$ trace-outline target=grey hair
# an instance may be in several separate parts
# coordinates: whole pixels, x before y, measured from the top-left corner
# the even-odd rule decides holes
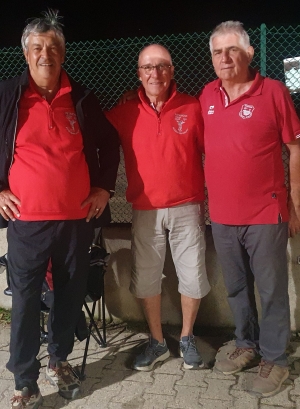
[[[60,40],[63,51],[65,50],[65,39],[62,28],[63,24],[59,21],[63,18],[58,15],[58,10],[47,9],[49,10],[41,13],[43,17],[39,18],[35,18],[31,19],[26,26],[23,31],[21,39],[21,43],[23,51],[27,50],[28,44],[28,38],[30,34],[37,34],[44,33],[49,31],[53,31],[57,36]]]
[[[233,33],[239,36],[241,46],[246,49],[250,46],[250,40],[249,36],[243,27],[243,26],[242,22],[229,20],[230,21],[223,22],[214,28],[210,37],[209,43],[211,54],[213,50],[212,43],[213,38],[214,38],[221,35],[225,35],[231,33]]]

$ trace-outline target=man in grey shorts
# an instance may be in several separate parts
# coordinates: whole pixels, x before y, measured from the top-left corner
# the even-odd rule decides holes
[[[286,250],[289,229],[291,237],[300,231],[300,125],[289,92],[282,83],[262,76],[249,66],[254,54],[248,35],[239,22],[229,21],[218,25],[209,39],[214,69],[219,78],[203,88],[200,99],[205,129],[205,171],[214,241],[222,268],[230,306],[233,313],[236,327],[236,344],[233,350],[215,364],[215,368],[225,374],[232,374],[240,371],[255,360],[258,350],[262,358],[258,373],[253,382],[252,391],[265,397],[277,393],[288,376],[286,349],[290,335],[290,320]],[[288,206],[282,159],[282,146],[285,142],[290,155],[290,192]],[[260,296],[262,315],[259,328],[254,291],[254,279]]]
[[[193,333],[193,327],[201,300],[210,290],[205,267],[205,248],[203,202],[204,198],[204,179],[202,166],[203,138],[203,123],[199,103],[195,98],[177,92],[173,78],[174,70],[171,57],[167,49],[157,44],[153,44],[144,48],[139,54],[137,74],[142,84],[138,91],[138,97],[122,105],[117,106],[107,113],[107,117],[118,131],[124,152],[126,172],[128,181],[127,199],[133,206],[132,241],[133,266],[130,290],[141,301],[151,333],[150,341],[144,353],[136,357],[133,367],[138,370],[151,370],[157,361],[163,361],[169,357],[169,350],[163,337],[161,323],[161,290],[162,274],[166,251],[167,233],[179,283],[179,291],[181,295],[183,322],[180,343],[180,349],[186,370],[203,366],[202,359],[197,349]]]

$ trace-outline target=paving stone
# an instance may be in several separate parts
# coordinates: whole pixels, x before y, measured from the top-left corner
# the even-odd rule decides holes
[[[7,361],[6,359],[5,362],[0,370],[0,379],[9,380],[10,382],[13,381],[14,378],[12,373],[6,369],[6,365]]]
[[[232,409],[233,405],[234,404],[230,401],[214,400],[203,399],[200,399],[200,405],[202,405],[202,408],[205,409]]]
[[[10,325],[3,325],[1,322],[0,324],[0,349],[2,349],[9,346],[10,332]]]
[[[176,381],[176,386],[179,385],[195,386],[196,387],[207,388],[208,384],[204,381],[207,376],[211,371],[209,370],[196,370],[198,371],[190,370],[185,370],[182,379]]]
[[[299,377],[294,380],[294,387],[291,389],[290,394],[293,395],[300,396],[300,379]]]
[[[167,395],[159,395],[149,394],[145,393],[143,396],[144,402],[142,409],[166,409],[169,407],[168,404],[172,404],[173,400],[174,402],[174,397]]]
[[[249,391],[251,389],[253,381],[256,375],[256,373],[249,372],[244,371],[246,372],[242,372],[236,377],[237,381],[236,385],[233,386],[232,389],[233,390]]]
[[[114,397],[119,394],[122,389],[120,383],[114,385],[114,388],[104,387],[100,384],[102,383],[98,383],[93,386],[93,391],[92,391],[90,396],[87,398],[86,403],[86,409],[93,409],[97,408],[106,409],[111,401],[113,397]]]
[[[112,397],[112,402],[119,402],[127,406],[128,405],[135,405],[139,407],[142,407],[144,403],[143,396],[144,392],[149,385],[148,383],[138,382],[126,381],[126,380],[121,382],[121,384],[122,388],[120,393],[113,398]]]
[[[182,386],[178,385],[174,387],[177,392],[175,399],[173,403],[169,403],[168,406],[170,408],[177,408],[194,409],[200,407],[201,407],[198,403],[200,392],[200,388],[196,387]]]
[[[136,348],[141,347],[139,346],[145,345],[149,338],[150,337],[146,334],[142,333],[140,334],[130,333],[126,331],[124,332],[120,332],[120,331],[114,335],[111,339],[108,339],[108,345],[112,346],[118,349],[118,352],[127,352],[131,351],[134,353]]]
[[[103,369],[102,373],[101,374],[101,378],[97,383],[98,388],[116,389],[120,383],[121,382],[125,379],[126,375],[126,371],[117,371],[110,369]]]
[[[141,401],[138,402],[125,404],[117,402],[109,403],[107,409],[125,409],[123,408],[130,409],[142,409],[144,401],[139,402]],[[102,405],[101,408],[102,409]]]
[[[300,397],[295,397],[294,401],[295,405],[295,409],[300,409]]]
[[[0,408],[10,408],[10,399],[12,398],[13,394],[13,382],[9,380],[2,380],[1,378],[0,387]]]
[[[183,365],[183,361],[182,358],[176,358],[172,357],[165,361],[160,365],[155,367],[154,373],[169,374],[179,375],[183,376],[185,371],[182,369]]]
[[[224,401],[233,401],[233,397],[230,394],[230,389],[234,384],[235,386],[235,380],[211,379],[206,379],[206,381],[208,385],[207,389],[201,394],[201,398],[208,399],[217,399],[215,400],[221,399]]]
[[[81,398],[80,398],[73,400],[68,400],[64,399],[61,397],[58,398],[61,400],[56,402],[62,406],[60,407],[66,407],[69,409],[86,409],[87,405],[87,399]],[[43,409],[42,407],[41,409]]]
[[[251,409],[257,409],[259,406],[259,399],[255,396],[251,395],[248,393],[244,391],[231,389],[230,394],[234,397],[234,401],[233,408],[236,409],[246,409],[244,408]]]
[[[89,359],[85,368],[85,374],[87,378],[99,378],[103,377],[103,370],[107,368],[112,362],[111,360],[100,359],[98,360],[93,360]],[[79,367],[80,371],[81,367]]]
[[[284,382],[284,384],[280,393],[276,394],[276,395],[269,398],[261,398],[261,404],[269,405],[280,406],[287,408],[293,408],[294,406],[294,402],[293,402],[289,399],[289,395],[293,387],[291,386],[286,386]]]
[[[176,381],[180,379],[181,378],[176,375],[160,374],[154,374],[154,382],[152,386],[147,388],[144,393],[160,394],[161,395],[175,395],[174,384],[175,386]]]
[[[128,381],[145,382],[152,383],[153,385],[154,379],[154,372],[152,371],[136,371],[134,369],[130,375],[128,371],[126,371],[126,380]]]
[[[283,406],[271,405],[260,404],[259,408],[262,409],[284,409],[287,407]]]
[[[133,357],[131,353],[129,353],[119,352],[121,353],[117,353],[115,359],[106,367],[115,370],[132,370],[131,368]]]
[[[48,360],[47,345],[42,345],[39,354],[41,361],[42,369],[38,383],[45,400],[40,409],[190,409],[300,409],[300,342],[296,342],[289,358],[292,370],[291,377],[285,382],[284,389],[277,395],[273,397],[260,399],[247,393],[248,386],[257,372],[257,368],[252,368],[234,375],[227,375],[208,369],[196,371],[188,371],[182,370],[182,359],[173,356],[165,362],[156,366],[155,370],[147,372],[135,371],[130,368],[131,363],[139,348],[142,350],[141,343],[147,339],[147,334],[135,334],[120,328],[108,333],[109,347],[102,349],[92,339],[89,350],[86,369],[86,379],[82,384],[82,393],[79,399],[69,402],[58,395],[57,388],[52,386],[45,380],[44,373]],[[0,409],[9,409],[9,402],[13,394],[13,376],[5,367],[8,357],[9,329],[0,330],[0,361]],[[70,357],[71,365],[81,364],[85,343],[76,342],[74,351]],[[217,344],[216,340],[202,342],[200,338],[200,350],[204,357],[208,356],[206,349],[213,355],[213,345]],[[178,337],[172,334],[173,340],[173,353],[177,347]],[[170,348],[172,343],[170,337]]]

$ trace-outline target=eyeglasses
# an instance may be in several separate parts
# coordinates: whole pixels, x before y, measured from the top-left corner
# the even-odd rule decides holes
[[[159,63],[161,64],[153,65],[143,65],[138,67],[138,68],[143,69],[146,75],[150,75],[153,71],[155,69],[159,72],[163,72],[168,70],[168,69],[172,67],[172,65],[165,64],[163,63]]]

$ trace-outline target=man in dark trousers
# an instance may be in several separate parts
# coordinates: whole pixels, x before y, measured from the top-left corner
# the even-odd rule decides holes
[[[228,21],[216,27],[209,39],[213,65],[218,78],[204,87],[200,99],[204,123],[205,159],[205,174],[208,191],[210,215],[215,246],[222,268],[229,301],[236,325],[236,344],[234,350],[216,363],[215,368],[225,374],[234,374],[253,362],[258,351],[262,357],[257,376],[253,379],[252,391],[264,397],[277,393],[289,375],[286,352],[290,337],[290,318],[286,251],[288,235],[293,236],[300,231],[300,124],[287,88],[278,81],[263,77],[250,66],[254,53],[247,34],[240,22]],[[285,143],[290,156],[289,167],[290,192],[288,196],[285,184],[281,145]],[[254,280],[260,297],[262,314],[259,326],[254,291]]]
[[[57,12],[49,11],[40,18],[34,19],[25,27],[22,37],[22,47],[28,67],[21,76],[2,82],[0,86],[0,208],[2,228],[8,223],[8,263],[12,293],[12,313],[10,357],[7,367],[14,375],[15,391],[12,400],[12,408],[25,408],[36,409],[41,405],[42,399],[37,383],[39,375],[40,364],[36,357],[39,351],[39,335],[40,295],[48,264],[51,258],[54,287],[54,304],[49,319],[49,339],[48,350],[50,358],[46,371],[46,378],[58,387],[60,395],[67,399],[74,399],[80,393],[80,382],[74,375],[66,357],[73,351],[74,331],[79,318],[85,294],[89,262],[89,248],[92,241],[95,224],[93,219],[101,216],[114,189],[119,159],[119,144],[116,132],[103,115],[96,97],[91,91],[73,81],[62,68],[65,56],[65,40]]]

